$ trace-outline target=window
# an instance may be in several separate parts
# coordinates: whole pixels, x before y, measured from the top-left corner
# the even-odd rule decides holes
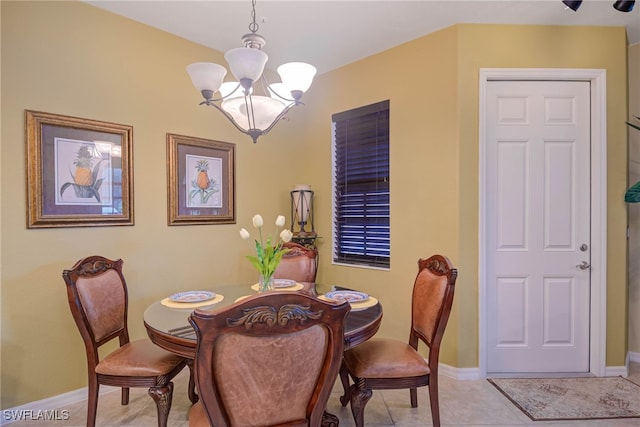
[[[389,175],[389,100],[332,115],[333,130],[334,190],[334,237],[333,258],[334,262],[378,267],[390,267],[390,208]]]

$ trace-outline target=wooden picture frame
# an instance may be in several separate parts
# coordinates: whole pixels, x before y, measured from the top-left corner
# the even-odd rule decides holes
[[[225,224],[232,224],[236,222],[235,209],[235,144],[200,138],[167,133],[168,202],[168,225]]]
[[[84,227],[134,225],[132,157],[133,126],[35,111],[25,110],[26,141],[27,197],[27,228]]]

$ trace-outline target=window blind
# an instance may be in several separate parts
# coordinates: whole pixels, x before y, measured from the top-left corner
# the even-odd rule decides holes
[[[389,100],[332,115],[334,148],[334,262],[383,267],[390,267],[390,208],[389,175]]]

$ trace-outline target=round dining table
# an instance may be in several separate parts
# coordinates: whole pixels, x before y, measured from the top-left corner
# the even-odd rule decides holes
[[[190,359],[195,358],[196,344],[196,336],[188,321],[189,316],[195,308],[176,308],[168,306],[166,298],[153,303],[144,312],[144,322],[148,335],[152,342],[164,349]],[[355,346],[369,339],[378,331],[382,318],[383,312],[381,304],[372,297],[375,303],[365,308],[356,308],[357,304],[352,304],[352,309],[347,316],[344,329],[345,350]],[[199,309],[210,310],[219,310],[232,304],[243,297],[257,294],[249,285],[241,285],[236,284],[217,286],[209,291],[215,292],[218,302],[212,305],[199,307]],[[327,286],[311,283],[302,283],[302,288],[296,291],[309,293],[321,297],[327,292],[334,290],[345,290],[349,288],[334,286]]]

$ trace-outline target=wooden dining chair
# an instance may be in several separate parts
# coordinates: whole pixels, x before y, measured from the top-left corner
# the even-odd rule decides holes
[[[283,244],[284,248],[288,249],[281,260],[274,274],[274,279],[287,279],[294,280],[301,283],[305,282],[310,283],[314,283],[316,279],[318,262],[318,251],[293,242],[288,242]]]
[[[88,374],[88,402],[87,427],[95,427],[99,389],[101,384],[122,388],[121,395],[121,405],[129,404],[129,387],[149,387],[148,393],[156,403],[159,427],[165,427],[172,401],[173,384],[171,380],[187,365],[186,359],[161,349],[148,339],[130,341],[127,324],[128,296],[126,282],[122,272],[123,260],[112,260],[99,256],[89,256],[78,261],[71,269],[63,271],[62,275],[67,286],[68,301],[74,319],[84,342],[86,350]],[[98,352],[99,347],[117,338],[119,342],[119,347],[101,359]]]
[[[419,270],[413,286],[411,328],[408,343],[394,339],[374,338],[346,351],[341,370],[341,378],[346,392],[340,399],[343,406],[350,402],[356,426],[360,427],[364,426],[364,409],[374,389],[410,389],[410,397],[411,407],[417,407],[417,387],[429,385],[429,392],[433,426],[440,426],[438,387],[438,362],[440,345],[451,310],[457,273],[447,258],[440,255],[436,255],[418,261]],[[430,350],[426,360],[417,352],[419,340],[424,342]],[[353,379],[354,384],[348,387],[348,375]]]
[[[196,331],[197,345],[194,363],[199,400],[192,408],[189,415],[189,426],[253,426],[323,426],[323,413],[339,371],[344,347],[344,320],[350,309],[349,303],[331,304],[304,293],[275,291],[250,297],[219,311],[208,311],[197,309],[190,315],[190,321]]]

